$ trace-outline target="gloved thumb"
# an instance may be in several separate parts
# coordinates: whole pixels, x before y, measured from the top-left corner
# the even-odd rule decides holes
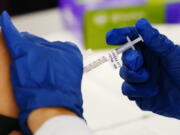
[[[6,11],[4,11],[1,16],[0,22],[3,36],[9,50],[12,57],[18,57],[16,56],[20,55],[29,49],[30,46],[25,41],[21,34],[16,28],[13,24],[9,15]]]
[[[143,38],[146,46],[152,50],[153,51],[160,55],[166,56],[174,47],[175,46],[173,42],[168,39],[165,35],[160,34],[158,30],[152,27],[152,26],[146,19],[143,19],[139,20],[136,24],[136,28],[138,32]]]

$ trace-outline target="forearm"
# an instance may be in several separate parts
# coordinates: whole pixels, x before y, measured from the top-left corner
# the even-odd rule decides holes
[[[83,119],[79,118],[76,116],[70,116],[60,115],[62,116],[57,116],[50,119],[43,124],[38,130],[35,134],[36,135],[60,135],[58,134],[65,135],[94,135],[93,133],[88,127],[86,123]]]
[[[15,118],[17,118],[18,112],[18,108],[15,102],[14,96],[12,90],[10,75],[9,67],[10,63],[10,56],[8,54],[3,38],[1,32],[0,34],[0,114]]]
[[[78,117],[76,114],[69,110],[65,108],[53,107],[49,108],[43,108],[33,111],[28,118],[28,125],[33,134],[38,135],[59,135],[60,132],[61,134],[62,135],[71,135],[75,134],[80,135],[93,135],[92,131],[90,130],[83,119]]]
[[[0,114],[11,117],[16,118],[18,117],[18,108],[15,102],[15,100],[11,83],[10,74],[10,67],[9,69],[11,59],[9,55],[1,33],[0,31]],[[76,116],[76,114],[67,109],[63,108],[57,108],[53,107],[55,108],[43,108],[33,111],[30,115],[28,121],[28,125],[31,130],[33,133],[40,128],[42,124],[53,117],[62,115],[75,116]]]
[[[52,107],[50,108],[43,108],[33,111],[28,118],[28,125],[31,131],[34,133],[47,121],[52,118],[58,116],[66,115],[69,116],[76,116],[76,114],[69,110],[64,108],[60,108]]]
[[[14,89],[17,103],[20,108],[21,112],[19,116],[21,128],[23,129],[24,133],[30,135],[42,126],[42,124],[51,118],[60,115],[76,115],[83,118],[83,107],[82,109],[83,102],[81,90],[81,84],[83,72],[83,60],[82,55],[79,49],[75,44],[68,42],[51,42],[39,37],[32,35],[28,33],[22,33],[17,30],[13,24],[7,12],[3,12],[1,16],[1,24],[4,38],[6,41],[10,53],[12,57],[11,72]],[[48,108],[46,111],[42,110],[45,107],[49,107],[51,106],[58,107],[54,110]],[[62,113],[61,107],[70,108],[62,111],[66,113]],[[69,111],[73,109],[73,112]]]

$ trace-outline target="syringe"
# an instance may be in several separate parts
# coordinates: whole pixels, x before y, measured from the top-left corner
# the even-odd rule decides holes
[[[122,53],[126,51],[131,48],[134,49],[135,49],[134,46],[136,44],[139,42],[144,42],[143,38],[142,38],[140,34],[139,37],[132,41],[131,41],[129,37],[127,37],[127,43],[115,49],[110,52],[105,56],[103,56],[101,57],[89,64],[84,67],[84,73],[87,73],[98,67],[107,62],[110,62],[113,66],[116,69],[120,67],[121,66],[118,56]]]

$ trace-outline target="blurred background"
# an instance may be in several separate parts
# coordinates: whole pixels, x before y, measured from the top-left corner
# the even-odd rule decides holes
[[[6,10],[12,15],[16,15],[32,12],[40,10],[42,10],[55,7],[57,6],[57,0],[0,0],[0,11]]]
[[[109,51],[109,47],[105,42],[105,35],[107,31],[113,28],[117,28],[127,26],[133,26],[137,20],[143,17],[148,18],[159,31],[167,36],[177,44],[180,44],[180,0],[0,0],[0,11],[7,10],[12,16],[13,21],[16,27],[21,31],[27,31],[51,41],[70,41],[75,43],[79,46],[84,56],[84,63],[87,64],[105,54]],[[82,88],[84,103],[85,117],[90,128],[94,131],[96,135],[174,135],[179,135],[180,131],[179,124],[180,126],[180,120],[171,119],[153,114],[148,112],[144,112],[139,109],[134,102],[130,102],[126,97],[121,94],[121,85],[123,81],[119,76],[119,70],[113,70],[109,65],[111,64],[106,64],[83,76]],[[89,48],[94,50],[92,54],[88,54],[85,50]]]

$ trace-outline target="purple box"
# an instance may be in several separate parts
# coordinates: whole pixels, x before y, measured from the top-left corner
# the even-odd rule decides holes
[[[89,0],[89,2],[83,3],[78,2],[78,0],[59,0],[59,4],[62,14],[65,26],[73,32],[80,40],[81,41],[83,41],[82,33],[83,29],[84,21],[84,15],[86,11],[96,10],[103,9],[122,7],[127,7],[139,5],[144,5],[146,2],[146,0],[95,0],[100,2],[91,2],[94,0]]]
[[[166,22],[169,23],[180,23],[180,2],[174,2],[176,3],[171,3],[167,4],[166,9]]]

